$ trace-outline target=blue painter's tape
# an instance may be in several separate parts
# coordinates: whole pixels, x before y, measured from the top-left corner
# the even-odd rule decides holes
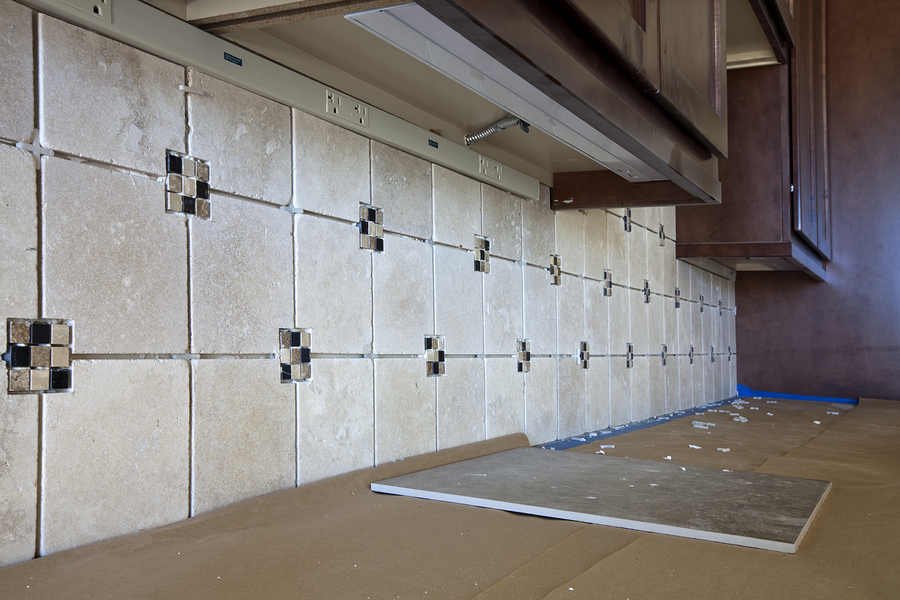
[[[225,60],[237,65],[238,66],[242,66],[242,59],[226,52],[225,51],[224,56]]]
[[[777,399],[797,400],[847,404],[858,405],[858,400],[836,397],[826,397],[803,395],[787,394],[752,390],[746,386],[738,384],[737,389],[739,397],[759,397]]]
[[[430,139],[428,141],[429,146],[434,148],[438,148],[438,142]]]

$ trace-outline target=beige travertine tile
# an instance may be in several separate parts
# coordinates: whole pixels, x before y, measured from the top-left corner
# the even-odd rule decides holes
[[[165,174],[166,149],[185,151],[185,94],[177,88],[185,83],[184,68],[133,48],[41,14],[38,18],[39,46],[40,129],[41,145],[83,157],[156,174]]]
[[[437,451],[436,425],[436,377],[427,378],[424,359],[375,359],[375,455],[376,465],[420,454]]]
[[[665,320],[665,302],[669,299],[651,294],[651,303],[646,305],[648,318],[648,351],[654,353],[660,353],[663,344],[672,344],[667,338],[667,332]]]
[[[212,221],[192,219],[190,231],[191,238],[192,310],[192,352],[223,354],[251,353],[262,354],[274,353],[278,345],[277,330],[294,323],[292,221],[290,214],[276,208],[217,195],[212,195]]]
[[[564,272],[582,276],[584,272],[585,253],[584,226],[585,215],[580,210],[563,210],[556,213],[556,253],[562,258],[562,268]]]
[[[524,432],[526,427],[525,418],[525,377],[529,377],[531,373],[523,375],[517,371],[517,363],[515,358],[486,358],[485,363],[485,416],[486,438],[490,439],[513,433]],[[531,364],[533,370],[536,359],[532,358]]]
[[[432,239],[432,211],[433,201],[431,163],[376,141],[371,141],[372,204],[383,209],[385,228],[390,231],[397,232],[425,239]]]
[[[660,207],[660,214],[661,222],[664,226],[664,231],[667,238],[671,238],[671,240],[677,240],[676,233],[676,207],[672,206],[668,207]],[[669,242],[667,239],[667,245]]]
[[[370,353],[372,348],[372,253],[359,249],[359,229],[353,225],[303,214],[294,216],[295,229],[294,242],[296,250],[295,259],[296,276],[295,281],[296,313],[295,327],[312,328],[312,340],[314,351],[324,353]]]
[[[649,322],[650,304],[644,303],[644,293],[634,290],[623,290],[623,293],[627,293],[630,301],[631,337],[628,341],[634,344],[634,350],[635,354],[645,354],[651,351],[649,331]],[[654,353],[657,351],[653,349]]]
[[[581,341],[591,341],[586,338],[585,325],[584,286],[583,280],[563,273],[562,284],[557,290],[558,322],[558,352],[562,355],[576,354],[579,350]]]
[[[558,287],[550,285],[550,275],[548,271],[527,265],[524,269],[524,326],[525,338],[531,340],[532,354],[555,354],[557,350],[557,293]]]
[[[291,113],[289,107],[189,68],[187,72],[189,86],[205,91],[207,95],[188,94],[189,154],[211,162],[209,186],[216,190],[233,193],[280,205],[287,205],[292,199]]]
[[[704,297],[704,302],[709,305],[716,305],[716,300],[713,296],[712,280],[713,278],[712,274],[704,270],[700,270],[700,292]]]
[[[631,393],[632,421],[640,421],[653,416],[653,402],[652,398],[653,390],[651,379],[650,366],[650,361],[656,361],[655,357],[636,356],[634,362],[634,366],[631,370]]]
[[[624,354],[626,350],[626,344],[633,343],[631,309],[632,303],[631,296],[636,293],[629,289],[614,286],[612,295],[605,298],[609,303],[609,354]]]
[[[475,234],[481,234],[482,229],[481,200],[481,184],[477,181],[437,165],[432,165],[433,177],[434,241],[468,249],[472,248]]]
[[[591,280],[584,280],[585,324],[585,341],[589,341],[591,345],[591,354],[604,355],[609,353],[610,334],[609,330],[610,326],[609,311],[612,297],[603,297],[602,292],[602,286],[599,282]]]
[[[483,279],[495,277],[495,268],[500,261],[491,261],[492,273],[487,275],[474,271],[474,257],[473,252],[439,246],[434,246],[435,282],[435,332],[446,337],[445,350],[452,354],[479,354],[484,352]]]
[[[435,378],[437,382],[437,406],[438,450],[464,445],[485,439],[486,431],[485,406],[485,370],[484,359],[466,358],[449,358],[447,363],[445,376]]]
[[[8,317],[26,318],[38,316],[37,303],[37,256],[38,237],[36,187],[36,178],[33,160],[28,154],[6,145],[0,145],[0,172],[4,173],[0,180],[0,256],[4,256],[0,268],[0,288],[2,295],[0,306],[0,322],[5,328]],[[0,14],[5,6],[0,3]],[[6,383],[0,383],[5,390]]]
[[[663,367],[660,356],[652,356],[647,359],[649,378],[649,393],[650,415],[657,416],[667,414],[666,383],[666,369],[669,367]]]
[[[295,386],[308,384],[281,384],[279,362],[272,359],[244,359],[240,360],[191,360],[193,395],[192,486],[191,513],[196,515],[249,498],[294,486],[296,482],[297,456],[296,400]],[[318,361],[312,365],[313,380],[317,377]]]
[[[680,290],[682,299],[693,299],[694,297],[691,292],[692,277],[691,272],[692,268],[690,264],[680,260],[677,260],[677,286]]]
[[[666,413],[670,413],[679,410],[683,407],[683,401],[681,398],[681,390],[680,369],[682,361],[681,357],[670,355],[667,360],[667,364],[664,369],[665,375]]]
[[[8,372],[5,363],[0,368],[0,449],[0,567],[33,558],[35,553],[36,529],[38,442],[38,409],[39,395],[7,395]]]
[[[703,373],[703,403],[708,403],[717,401],[717,391],[715,387],[714,374],[714,366],[709,355],[709,348],[706,348],[705,352],[706,354],[701,361]]]
[[[558,439],[558,379],[557,360],[553,358],[533,358],[531,362],[531,371],[525,375],[526,419],[526,433],[531,444],[535,445],[554,441]]]
[[[584,251],[585,259],[584,272],[587,277],[602,280],[604,270],[609,269],[608,242],[608,213],[601,209],[585,210],[584,229],[584,236],[585,242]]]
[[[294,206],[304,210],[359,222],[359,203],[370,204],[370,175],[369,140],[353,132],[298,110],[294,109],[292,113],[293,125],[294,177]]]
[[[680,308],[676,309],[676,314],[678,330],[678,338],[677,352],[680,354],[687,354],[692,343],[693,328],[692,321],[692,317],[694,310],[694,304],[682,299]]]
[[[651,289],[656,293],[672,295],[673,291],[666,284],[667,259],[666,246],[660,246],[658,243],[658,238],[656,233],[647,233],[648,268],[649,280],[651,284]],[[674,244],[668,241],[668,245],[673,250],[672,257],[674,260]]]
[[[729,379],[730,387],[729,396],[737,395],[737,386],[739,382],[737,372],[737,356],[735,353],[732,357],[730,365],[729,374]]]
[[[133,361],[78,361],[74,369],[74,393],[44,395],[42,432],[43,452],[41,491],[40,554],[44,555],[85,544],[167,524],[188,517],[190,465],[190,389],[188,364],[184,361],[137,360]],[[227,390],[220,388],[220,393],[227,396]]]
[[[518,261],[522,259],[522,200],[508,192],[503,191],[486,184],[482,184],[482,227],[483,235],[491,239],[491,255]],[[549,255],[545,260],[549,263]]]
[[[550,192],[548,186],[540,184],[540,198],[536,200],[526,200],[522,202],[523,220],[523,258],[527,263],[538,266],[549,264],[549,255],[555,253],[555,213],[550,207]]]
[[[610,423],[609,368],[610,358],[600,356],[592,356],[589,369],[585,373],[586,381],[585,398],[586,402],[585,417],[586,431],[594,431],[608,427]]]
[[[679,408],[683,410],[691,408],[701,402],[694,402],[693,394],[694,393],[695,365],[691,364],[687,356],[678,357],[679,367]]]
[[[609,379],[610,383],[609,391],[610,397],[610,425],[615,426],[632,422],[632,369],[626,368],[626,359],[622,357],[610,357]]]
[[[488,354],[513,354],[516,350],[516,340],[523,338],[523,298],[522,265],[502,260],[491,260],[491,273],[483,276],[484,288],[484,316],[485,338],[484,352]]]
[[[709,314],[708,307],[704,306],[699,303],[689,303],[691,314],[690,318],[691,328],[691,344],[693,344],[695,352],[708,352],[708,348],[704,349],[706,345],[704,337],[704,322]]]
[[[650,280],[648,252],[650,244],[653,240],[650,233],[644,228],[635,226],[630,234],[626,234],[628,237],[629,283],[634,288],[642,289],[644,280]]]
[[[700,295],[705,293],[702,284],[702,273],[704,273],[702,270],[690,264],[690,286],[691,294],[690,298],[699,303]],[[708,301],[708,293],[706,293],[705,301]]]
[[[631,233],[624,230],[622,219],[618,217],[613,213],[607,212],[607,245],[609,270],[612,272],[613,282],[620,285],[630,286],[630,264],[629,251],[632,245],[631,240],[634,234],[634,228]]]
[[[373,347],[375,353],[410,354],[422,354],[424,350],[424,337],[433,333],[447,335],[434,330],[434,289],[432,247],[419,241],[400,236],[385,235],[384,252],[373,254]]]
[[[679,262],[675,257],[675,243],[667,239],[663,252],[664,267],[661,291],[668,296],[674,296],[675,287],[678,287],[678,276]]]
[[[705,376],[706,366],[709,360],[709,356],[703,356],[695,354],[694,358],[694,362],[691,369],[692,377],[692,398],[693,406],[698,406],[707,402],[706,391],[706,385]],[[695,352],[698,353],[703,350],[695,347]]]
[[[43,316],[75,320],[73,353],[184,353],[188,347],[187,236],[184,217],[164,212],[164,186],[161,182],[55,158],[44,157],[42,174],[42,254]],[[90,190],[90,202],[84,201],[85,190]]]
[[[641,207],[632,209],[632,218],[634,223],[656,232],[658,231],[659,217],[659,211],[657,207]]]
[[[296,387],[298,423],[298,483],[302,484],[374,465],[374,368],[370,359],[315,359],[311,382],[294,385],[280,384],[284,387]]]
[[[34,127],[33,54],[32,19],[32,10],[9,0],[0,0],[0,45],[4,50],[3,59],[0,63],[0,105],[3,109],[0,113],[0,137],[16,141],[25,141],[30,140]]]
[[[587,429],[586,423],[585,372],[581,367],[577,358],[561,357],[558,361],[559,393],[559,438],[565,438],[584,433]]]

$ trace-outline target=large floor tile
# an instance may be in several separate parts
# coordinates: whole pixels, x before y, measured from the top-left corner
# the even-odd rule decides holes
[[[31,395],[6,395],[8,374],[5,364],[0,369],[0,459],[0,567],[33,558],[35,553],[37,513],[38,417],[39,396]]]
[[[386,235],[384,242],[384,252],[373,254],[374,352],[382,354],[421,354],[424,350],[424,337],[431,334],[448,335],[434,330],[434,290],[432,246],[403,236]]]
[[[518,372],[516,358],[487,358],[485,362],[485,402],[486,436],[490,439],[513,433],[520,433],[525,431],[525,381],[522,373]]]
[[[566,357],[561,357],[558,362],[559,368],[559,438],[565,438],[584,433],[587,429],[586,422],[585,382],[586,372],[576,358]]]
[[[523,224],[522,228],[523,246],[523,260],[529,264],[537,266],[543,266],[549,264],[549,256],[555,253],[555,223],[556,213],[550,207],[549,188],[542,184],[540,188],[540,199],[522,201]]]
[[[481,354],[484,350],[483,282],[486,278],[496,277],[493,273],[485,275],[474,270],[474,255],[469,251],[435,245],[434,249],[435,281],[435,333],[445,336],[445,351],[450,354]],[[496,266],[497,261],[493,261],[492,267]]]
[[[359,229],[354,225],[308,215],[296,215],[295,219],[294,242],[296,250],[295,267],[296,326],[312,329],[313,351],[323,353],[370,353],[372,346],[372,253],[359,248]]]
[[[178,353],[186,351],[188,344],[187,235],[184,217],[164,212],[164,185],[159,182],[56,158],[44,158],[42,181],[42,258],[43,316],[75,321],[73,353]]]
[[[465,358],[452,358],[447,361],[445,376],[436,378],[437,392],[437,423],[438,435],[437,446],[439,450],[471,443],[485,439],[485,359]]]
[[[586,338],[585,327],[584,284],[582,279],[564,274],[562,278],[562,285],[557,288],[558,322],[558,352],[562,355],[570,355],[579,353],[581,341],[591,341]]]
[[[0,5],[0,45],[4,50],[3,59],[0,63],[0,105],[3,109],[0,113],[0,137],[16,141],[30,140],[34,127],[33,53],[32,10],[9,0],[1,0]]]
[[[483,235],[491,239],[491,254],[516,261],[521,260],[522,254],[522,200],[510,193],[498,189],[486,184],[482,184],[482,227]],[[546,260],[549,265],[549,255]]]
[[[608,427],[610,423],[610,402],[609,369],[610,359],[606,357],[591,357],[590,367],[585,373],[586,382],[585,393],[585,418],[587,431],[594,431]]]
[[[374,367],[370,359],[315,359],[312,381],[296,385],[298,401],[298,483],[302,484],[374,465]]]
[[[36,196],[36,177],[32,158],[16,149],[0,144],[0,172],[4,173],[0,181],[0,255],[4,256],[0,269],[0,288],[2,292],[0,304],[0,322],[5,327],[7,317],[38,317],[37,302],[38,275],[37,270],[38,253],[34,250],[38,247],[37,203]]]
[[[195,70],[188,69],[189,86],[205,91],[204,95],[188,94],[189,154],[198,158],[210,161],[210,185],[213,189],[258,199],[279,205],[287,205],[292,198],[291,113],[288,107]]]
[[[433,165],[433,187],[434,241],[471,250],[475,234],[482,234],[481,197],[481,184],[477,181],[438,165]]]
[[[376,141],[371,141],[372,204],[383,209],[385,229],[424,239],[432,239],[433,219],[432,215],[433,205],[431,163]]]
[[[277,330],[294,323],[292,223],[290,214],[276,208],[217,195],[212,195],[212,220],[191,220],[192,325],[192,351],[205,354],[272,354],[278,346]]]
[[[437,451],[436,377],[427,377],[424,359],[375,359],[375,463],[380,464],[416,455]]]
[[[522,268],[519,264],[494,259],[491,263],[491,273],[484,275],[484,306],[485,354],[513,354],[516,350],[516,341],[523,338],[523,299]]]
[[[559,428],[558,421],[558,379],[557,358],[533,358],[531,362],[531,372],[525,374],[526,420],[526,433],[532,445],[540,444],[554,441],[558,439]]]
[[[561,210],[556,214],[556,254],[561,257],[562,267],[563,272],[579,275],[584,274],[585,252],[585,244],[584,225],[585,215],[581,210]]]
[[[270,359],[238,360],[192,360],[193,411],[192,516],[249,498],[292,487],[296,482],[297,454],[295,385],[311,385],[281,383],[278,361]],[[318,364],[313,364],[313,376],[315,380]]]
[[[189,505],[190,401],[188,364],[183,361],[80,361],[76,363],[74,393],[44,395],[40,551],[43,555],[105,539],[167,524],[187,517]]]
[[[185,151],[185,94],[177,87],[185,83],[184,68],[110,39],[41,14],[38,19],[39,45],[40,132],[42,146],[79,156],[160,175],[165,173],[166,149]]]
[[[531,340],[532,354],[557,354],[557,294],[558,286],[551,285],[551,276],[546,270],[528,265],[524,266],[524,332],[525,338]]]
[[[293,119],[294,179],[294,206],[304,210],[336,217],[355,222],[359,221],[359,203],[370,204],[370,179],[369,140],[355,133],[296,109],[292,111]]]

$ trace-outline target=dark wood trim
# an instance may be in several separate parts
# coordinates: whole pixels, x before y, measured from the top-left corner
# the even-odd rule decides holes
[[[397,5],[398,0],[305,0],[274,6],[193,20],[188,22],[207,32],[217,35],[232,32],[266,27],[291,22],[376,9]]]
[[[631,207],[686,204],[701,204],[699,200],[670,181],[630,182],[612,171],[602,170],[562,173],[555,173],[551,193],[551,208],[555,210],[584,209],[606,207]]]
[[[680,243],[676,244],[676,258],[703,257],[716,258],[739,258],[776,257],[791,256],[793,245],[789,242],[751,242],[747,243],[725,243],[707,244],[703,243],[689,244]]]
[[[786,64],[789,59],[789,49],[794,43],[786,39],[778,22],[770,7],[770,3],[766,0],[749,0],[750,5],[757,17],[765,35],[771,46],[776,58],[780,64]]]

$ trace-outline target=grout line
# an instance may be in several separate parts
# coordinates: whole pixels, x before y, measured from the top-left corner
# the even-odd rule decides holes
[[[44,460],[46,456],[44,421],[46,395],[38,394],[37,436],[38,434],[37,445],[36,493],[35,500],[36,505],[35,534],[35,558],[41,557],[42,541],[43,511],[44,477]]]
[[[196,428],[195,423],[194,398],[195,397],[194,382],[194,366],[193,362],[188,362],[189,389],[189,415],[188,464],[189,468],[188,473],[188,517],[194,517],[195,471],[195,432]]]
[[[45,395],[41,394],[37,398],[37,445],[35,491],[35,523],[34,558],[41,557],[43,517],[43,498],[45,486],[44,477],[44,461],[46,456],[45,441]],[[36,249],[36,307],[39,317],[43,317],[44,312],[43,303],[44,299],[43,288],[43,223],[42,214],[43,202],[41,170],[35,168]],[[38,12],[32,11],[33,119],[33,130],[38,130],[40,126],[40,39],[38,25]]]

